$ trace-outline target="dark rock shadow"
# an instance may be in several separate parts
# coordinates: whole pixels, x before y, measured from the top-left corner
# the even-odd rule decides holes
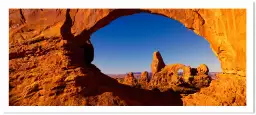
[[[93,61],[94,55],[94,50],[93,46],[90,41],[90,34],[89,36],[88,32],[84,31],[80,34],[76,36],[73,35],[71,31],[73,24],[70,14],[70,9],[67,9],[66,14],[66,19],[64,23],[61,28],[61,33],[63,40],[66,40],[67,42],[64,47],[68,53],[66,53],[70,58],[71,62],[71,66],[90,66],[91,62]]]

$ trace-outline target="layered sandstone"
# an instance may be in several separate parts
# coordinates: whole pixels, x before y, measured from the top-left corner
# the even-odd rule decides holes
[[[89,40],[92,33],[103,27],[119,17],[137,13],[144,12],[162,15],[176,20],[182,23],[186,27],[192,30],[197,34],[203,37],[208,41],[213,52],[220,61],[225,78],[212,83],[209,87],[197,94],[192,95],[184,100],[184,105],[220,105],[226,103],[223,105],[245,105],[245,95],[246,57],[246,9],[73,9],[69,10],[63,9],[9,9],[9,99],[10,97],[9,105],[104,105],[104,103],[91,102],[89,98],[95,98],[99,99],[101,95],[109,95],[105,93],[97,93],[98,85],[94,85],[98,83],[104,86],[108,84],[98,77],[92,78],[91,76],[98,75],[100,71],[93,69],[89,63],[93,60],[93,47]],[[84,80],[85,84],[95,83],[84,87],[75,86],[75,80],[80,76],[91,79]],[[222,85],[228,85],[224,82],[230,82],[226,89],[222,89]],[[81,96],[76,94],[86,91],[86,96]],[[215,101],[201,102],[202,99],[208,100],[212,99]],[[208,92],[214,89],[215,94]],[[236,93],[225,93],[232,91]],[[231,98],[221,98],[227,96]],[[104,89],[107,87],[102,87],[100,89]],[[148,104],[146,100],[144,104]]]

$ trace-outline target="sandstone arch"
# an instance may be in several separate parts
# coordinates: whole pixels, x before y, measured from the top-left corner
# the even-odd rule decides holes
[[[80,34],[86,34],[81,41],[85,41],[90,38],[89,35],[94,32],[103,27],[115,19],[122,16],[134,14],[134,13],[145,12],[162,15],[176,20],[180,22],[185,26],[193,31],[197,34],[204,37],[209,42],[214,53],[220,61],[222,69],[224,73],[236,73],[242,76],[245,76],[246,64],[246,28],[245,24],[246,18],[246,9],[127,9],[89,9],[71,9],[69,13],[71,17],[72,23],[71,32],[76,36]],[[50,33],[43,36],[61,36],[58,30],[65,20],[66,18],[65,16],[66,10],[62,9],[54,10],[36,10],[28,10],[24,9],[22,10],[10,10],[10,39],[14,39],[13,35],[23,26],[25,26],[29,28],[38,30],[42,32],[46,28],[53,27],[56,32],[44,32],[46,33]],[[39,27],[35,28],[35,25],[42,25]]]
[[[243,30],[238,31],[237,29],[232,29],[232,27],[237,28],[239,21],[243,21],[245,23],[245,17],[241,15],[245,15],[245,11],[241,10],[205,10],[191,9],[187,10],[181,9],[158,10],[146,9],[138,10],[110,10],[106,13],[100,13],[106,11],[99,11],[100,16],[102,14],[102,19],[96,19],[95,24],[91,28],[86,26],[79,29],[76,28],[78,24],[74,23],[74,30],[78,30],[73,32],[76,34],[80,32],[82,28],[90,34],[105,26],[113,20],[117,18],[122,16],[129,15],[141,12],[145,12],[150,13],[162,15],[173,19],[177,20],[183,24],[188,28],[192,30],[197,34],[204,37],[209,42],[211,46],[213,51],[220,61],[223,72],[228,73],[237,73],[245,77],[245,50],[244,51],[245,45],[245,26],[246,25],[239,25]],[[242,41],[241,45],[236,45],[239,43],[234,43],[234,39]],[[231,15],[237,17],[234,19],[228,19],[228,15]],[[243,55],[242,57],[238,57],[238,51],[242,51]],[[236,31],[238,36],[231,35]],[[236,60],[241,58],[244,62],[240,63],[241,60]],[[222,17],[219,16],[223,14],[228,14]],[[227,23],[225,26],[225,21]],[[231,12],[229,14],[227,12]]]
[[[168,65],[163,69],[169,72],[168,73],[168,74],[172,73],[172,76],[175,77],[176,77],[177,81],[179,77],[180,78],[179,74],[178,76],[178,71],[181,70],[183,70],[182,76],[184,79],[186,83],[191,75],[191,67],[189,66],[185,66],[187,65],[176,63],[178,64],[172,64]]]
[[[70,63],[81,63],[82,59],[75,57],[81,57],[81,55],[88,56],[81,47],[86,44],[90,38],[90,34],[91,34],[119,17],[136,13],[143,12],[151,13],[165,16],[176,20],[180,22],[185,26],[204,38],[209,42],[214,53],[220,61],[223,72],[236,74],[236,78],[232,76],[225,78],[232,82],[241,81],[242,85],[237,85],[243,92],[246,85],[245,78],[240,76],[246,76],[246,9],[134,9],[130,10],[122,9],[72,9],[68,12],[64,9],[9,9],[9,61],[10,91],[9,95],[10,99],[10,105],[67,105],[63,99],[68,99],[73,100],[71,105],[79,105],[87,103],[85,98],[72,95],[77,93],[78,89],[66,83],[63,83],[63,79],[68,78],[68,81],[73,81],[78,75],[82,77],[85,73],[88,76],[96,74],[85,69],[88,73],[82,72],[79,67],[75,68],[69,68]],[[25,98],[21,97],[17,102],[15,95],[19,96],[23,93],[18,89],[22,89],[31,84],[39,79],[41,80],[38,84],[40,90],[34,93],[33,98]],[[67,94],[63,95],[56,95],[55,101],[48,101],[40,95],[44,95],[46,97],[51,94],[55,89],[63,91]],[[67,19],[71,23],[65,28],[71,31],[68,36],[61,36],[61,28]],[[233,88],[233,86],[229,86],[221,81],[215,82],[212,89],[214,89],[222,84],[227,85],[227,87]],[[228,90],[221,90],[219,96],[223,95]],[[189,102],[193,101],[197,103],[197,99],[193,98],[192,99],[188,98]],[[49,84],[53,84],[57,88],[53,89]],[[242,101],[242,103],[238,103],[238,105],[244,105],[245,101]],[[210,98],[217,100],[214,95]],[[71,17],[67,18],[66,12]],[[195,105],[202,105],[202,103],[198,103]],[[63,84],[67,86],[63,88]],[[203,93],[201,97],[205,97]],[[36,101],[32,99],[40,99]]]

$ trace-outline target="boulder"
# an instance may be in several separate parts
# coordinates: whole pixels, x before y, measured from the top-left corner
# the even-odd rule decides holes
[[[205,64],[201,64],[197,67],[197,71],[198,75],[205,74],[209,75],[208,74],[209,70],[207,66]]]

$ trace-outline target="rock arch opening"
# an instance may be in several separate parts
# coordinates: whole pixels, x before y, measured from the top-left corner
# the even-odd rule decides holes
[[[144,12],[161,15],[178,21],[188,28],[192,30],[197,34],[205,38],[209,43],[213,52],[218,58],[221,64],[222,72],[230,74],[236,74],[242,76],[246,76],[245,67],[246,58],[245,53],[245,39],[239,39],[241,38],[245,38],[245,10],[236,10],[229,9],[225,10],[219,9],[214,10],[202,9],[106,9],[84,10],[75,10],[68,10],[67,14],[73,16],[68,19],[66,15],[66,22],[70,19],[70,26],[67,28],[70,28],[72,34],[78,38],[74,41],[79,47],[86,41],[90,39],[90,35],[94,32],[110,23],[112,21],[120,17],[137,13]],[[234,20],[227,17],[229,15],[222,16],[215,13],[224,14],[227,12],[233,15],[238,14],[237,19],[244,21],[239,25],[232,22],[236,22],[239,20]],[[241,41],[238,43],[243,45],[236,45],[233,43],[236,39]],[[93,57],[93,54],[87,54],[86,58],[87,57]],[[227,22],[229,26],[222,24],[225,22]],[[238,52],[244,54],[238,56]],[[234,36],[233,32],[238,33]],[[83,17],[88,17],[83,20],[82,16]],[[88,15],[94,15],[91,17]],[[234,28],[240,28],[239,30]],[[233,28],[229,28],[232,26]],[[73,15],[78,14],[80,15]]]
[[[160,50],[164,58],[163,63],[165,62],[169,64],[174,63],[180,62],[195,67],[202,63],[206,63],[215,72],[219,72],[221,71],[219,62],[212,52],[208,43],[205,39],[197,35],[192,31],[188,29],[182,24],[176,20],[157,14],[153,14],[146,12],[141,12],[126,16],[122,16],[113,20],[103,27],[99,28],[98,30],[91,34],[91,38],[90,40],[94,46],[95,55],[93,63],[101,69],[103,73],[110,74],[123,74],[127,72],[137,72],[150,71],[151,73],[150,65],[152,61],[152,53],[157,50]],[[124,66],[128,66],[133,69],[122,70]],[[112,65],[116,65],[114,69]]]
[[[230,9],[224,10],[215,9],[217,10],[199,9],[102,9],[100,10],[92,10],[88,12],[81,10],[71,10],[70,14],[80,14],[77,16],[75,16],[76,20],[73,24],[72,29],[71,27],[72,32],[75,36],[80,35],[84,35],[88,37],[79,41],[84,41],[89,39],[89,35],[108,24],[112,21],[120,17],[142,12],[146,12],[148,13],[162,15],[169,18],[174,19],[178,21],[183,24],[187,28],[193,30],[197,34],[205,38],[209,43],[213,52],[217,56],[220,61],[223,74],[224,73],[230,73],[237,74],[241,76],[246,76],[245,67],[245,40],[241,40],[240,45],[235,45],[234,39],[245,38],[245,10],[234,10]],[[233,15],[238,14],[237,19],[244,21],[240,24],[242,25],[238,25],[232,22],[239,20],[235,20],[228,18],[228,14],[221,18],[221,15],[217,15],[215,13],[224,14],[227,12]],[[81,20],[81,17],[88,17],[88,13],[90,15],[98,15],[97,18],[95,17],[86,18],[86,20]],[[232,26],[233,28],[229,28],[229,26],[223,24],[224,22],[228,22],[228,25]],[[238,52],[242,53],[244,55],[237,56]],[[239,34],[232,36],[234,32]],[[239,30],[234,28],[242,28]],[[212,20],[216,18],[218,20]],[[82,23],[81,21],[86,21]]]
[[[9,47],[9,64],[11,71],[9,75],[10,90],[9,91],[9,105],[107,105],[100,97],[111,98],[112,94],[104,94],[95,96],[95,94],[99,94],[98,90],[105,90],[102,92],[111,92],[130,103],[130,105],[236,105],[246,105],[246,67],[246,9],[70,9],[45,9],[41,10],[35,9],[10,9],[9,18],[9,36]],[[119,17],[141,12],[163,15],[170,18],[177,20],[192,30],[197,34],[202,36],[209,42],[214,53],[220,61],[223,72],[215,82],[212,82],[210,86],[202,89],[199,93],[182,97],[178,94],[158,92],[163,89],[157,89],[153,91],[139,89],[117,84],[116,81],[101,73],[100,70],[94,67],[87,67],[93,60],[94,55],[92,44],[89,40],[92,33],[100,29]],[[158,85],[157,82],[166,83],[165,79],[157,79],[158,76],[165,75],[173,76],[174,72],[168,72],[164,71],[157,75],[153,85]],[[191,75],[195,75],[199,72],[207,72],[207,69],[201,68],[191,68]],[[92,97],[78,96],[81,92],[93,95]],[[139,80],[142,83],[148,84],[146,73],[143,79]],[[79,66],[74,68],[68,68],[73,64],[79,64]],[[167,70],[171,67],[180,66],[178,65],[172,65],[162,69]],[[80,65],[86,59],[86,67]],[[28,93],[35,86],[37,90],[33,91],[32,93]],[[19,88],[26,88],[25,92]],[[80,92],[81,88],[87,90]],[[114,100],[109,100],[110,104]],[[18,101],[16,97],[20,97]],[[207,78],[204,83],[207,83]],[[24,97],[24,94],[29,96]],[[204,84],[197,84],[199,86]],[[194,78],[199,80],[200,78]],[[79,85],[78,87],[74,83]]]

